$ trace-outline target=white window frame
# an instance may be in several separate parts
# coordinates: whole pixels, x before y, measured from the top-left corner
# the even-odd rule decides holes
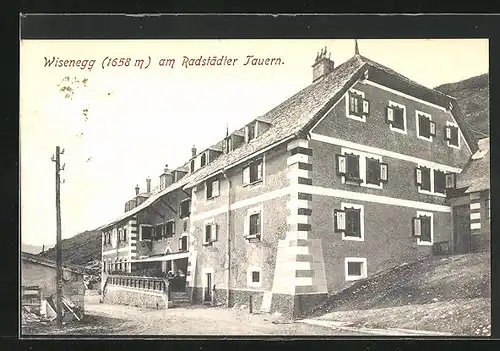
[[[178,249],[178,251],[181,251],[180,243],[180,239],[185,238],[183,237],[188,237],[187,241],[186,239],[187,246],[185,251],[182,252],[188,252],[190,248],[189,238],[187,233],[182,233],[177,241]]]
[[[365,99],[365,93],[361,91],[352,88],[347,91],[345,99],[346,117],[352,119],[363,122],[366,122],[366,117],[367,116],[363,115],[360,117],[355,115],[351,115],[350,112],[350,107],[349,105],[350,101],[349,96],[349,92],[355,93],[362,96],[363,99]],[[361,106],[361,109],[363,109],[363,106]]]
[[[247,286],[251,288],[257,288],[262,287],[262,269],[261,267],[249,266],[247,270]],[[252,282],[252,273],[255,272],[259,272],[259,282]]]
[[[203,232],[203,245],[207,245],[215,241],[217,240],[213,240],[213,231],[214,229],[217,230],[215,220],[216,219],[212,218],[204,221]],[[206,241],[206,232],[205,232],[207,224],[212,226],[211,240],[210,241]],[[215,229],[214,227],[215,225]]]
[[[451,126],[457,128],[457,137],[458,145],[449,144],[451,143],[449,142],[451,141],[447,140],[447,146],[452,148],[459,149],[460,149],[461,145],[460,140],[461,138],[460,129],[458,126],[458,124],[448,121],[446,122],[446,126]]]
[[[418,164],[417,166],[418,168],[423,167],[430,169],[430,186],[431,190],[430,191],[421,189],[421,185],[418,185],[418,193],[442,197],[446,197],[446,193],[442,194],[443,193],[436,193],[434,190],[434,171],[439,169],[431,167],[428,165],[422,164]]]
[[[382,156],[367,153],[352,149],[346,148],[341,148],[341,155],[350,154],[359,155],[359,169],[360,179],[363,181],[359,185],[363,187],[371,188],[376,189],[383,189],[383,182],[381,181],[379,185],[366,183],[366,158],[373,158],[378,159],[380,163],[384,163],[383,162]],[[346,184],[346,177],[341,175],[341,180],[342,184]]]
[[[348,203],[341,203],[341,209],[343,212],[347,208],[351,208],[360,209],[360,233],[361,237],[360,238],[356,237],[348,236],[345,235],[345,231],[342,232],[342,240],[359,241],[364,241],[364,205]],[[346,229],[347,227],[347,214],[345,217],[346,225]]]
[[[153,227],[152,225],[148,224],[140,224],[139,227],[139,241],[143,241],[142,234],[142,228],[145,227]],[[149,239],[148,239],[146,240],[151,240]]]
[[[407,134],[407,119],[406,106],[392,101],[388,101],[389,107],[395,107],[402,108],[403,110],[404,130],[402,130],[398,128],[394,128],[392,125],[392,123],[389,124],[390,130],[403,134]]]
[[[244,237],[247,239],[256,239],[257,237],[253,235],[250,235],[250,219],[251,215],[258,213],[261,215],[259,216],[260,222],[260,237],[259,241],[263,241],[263,216],[262,205],[260,205],[255,207],[248,209],[246,215],[244,223],[245,228],[244,229]]]
[[[420,135],[419,124],[419,115],[423,115],[429,118],[430,121],[432,121],[432,115],[429,114],[422,111],[416,110],[415,113],[416,128],[417,134],[417,138],[423,140],[430,142],[433,142],[433,137],[432,135],[428,138]]]
[[[353,257],[345,257],[345,280],[348,281],[353,281],[367,278],[367,258]],[[348,273],[348,263],[360,263],[362,264],[361,271],[361,276],[350,276]]]
[[[431,240],[430,242],[426,241],[421,241],[419,237],[417,237],[417,245],[426,246],[432,246],[434,242],[434,236],[433,213],[431,212],[421,211],[417,211],[416,217],[418,218],[420,216],[429,216],[430,218],[430,227],[431,233],[430,238],[431,236]]]

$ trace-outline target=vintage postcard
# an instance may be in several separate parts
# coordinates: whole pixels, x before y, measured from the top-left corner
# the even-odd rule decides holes
[[[487,39],[351,39],[255,40],[21,40],[20,47],[21,283],[20,330],[22,338],[36,335],[123,336],[414,336],[490,336],[491,330],[489,99],[489,48]]]

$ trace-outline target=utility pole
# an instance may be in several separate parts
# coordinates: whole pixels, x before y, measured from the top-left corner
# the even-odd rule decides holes
[[[60,327],[62,326],[62,295],[63,291],[62,274],[62,264],[61,231],[61,220],[60,197],[60,186],[61,182],[60,177],[60,171],[64,170],[65,164],[61,167],[60,164],[60,155],[64,154],[64,149],[60,150],[60,146],[56,146],[55,156],[53,155],[51,159],[55,162],[56,178],[56,219],[57,223],[56,246],[56,292],[57,326]]]

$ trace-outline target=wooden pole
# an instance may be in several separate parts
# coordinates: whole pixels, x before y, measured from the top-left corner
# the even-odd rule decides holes
[[[55,163],[55,171],[56,185],[56,300],[57,326],[60,327],[62,326],[62,307],[63,309],[62,300],[63,286],[62,277],[63,273],[62,271],[62,267],[61,228],[61,219],[60,196],[60,186],[61,182],[60,177],[60,171],[65,167],[61,168],[60,163],[60,155],[64,153],[64,149],[61,151],[59,146],[56,145],[55,160],[53,156],[52,161],[56,162]]]

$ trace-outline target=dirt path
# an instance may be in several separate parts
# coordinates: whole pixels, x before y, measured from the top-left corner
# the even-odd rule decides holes
[[[299,323],[272,323],[278,319],[270,315],[249,314],[248,311],[228,308],[216,307],[193,306],[173,308],[165,310],[155,310],[119,305],[102,304],[98,302],[98,296],[87,296],[86,307],[86,316],[84,321],[66,326],[61,330],[55,330],[53,326],[49,328],[26,329],[22,334],[55,334],[91,336],[100,335],[175,335],[198,336],[208,335],[215,336],[224,336],[271,335],[277,336],[336,335],[357,335],[350,332],[335,330],[329,328]]]

